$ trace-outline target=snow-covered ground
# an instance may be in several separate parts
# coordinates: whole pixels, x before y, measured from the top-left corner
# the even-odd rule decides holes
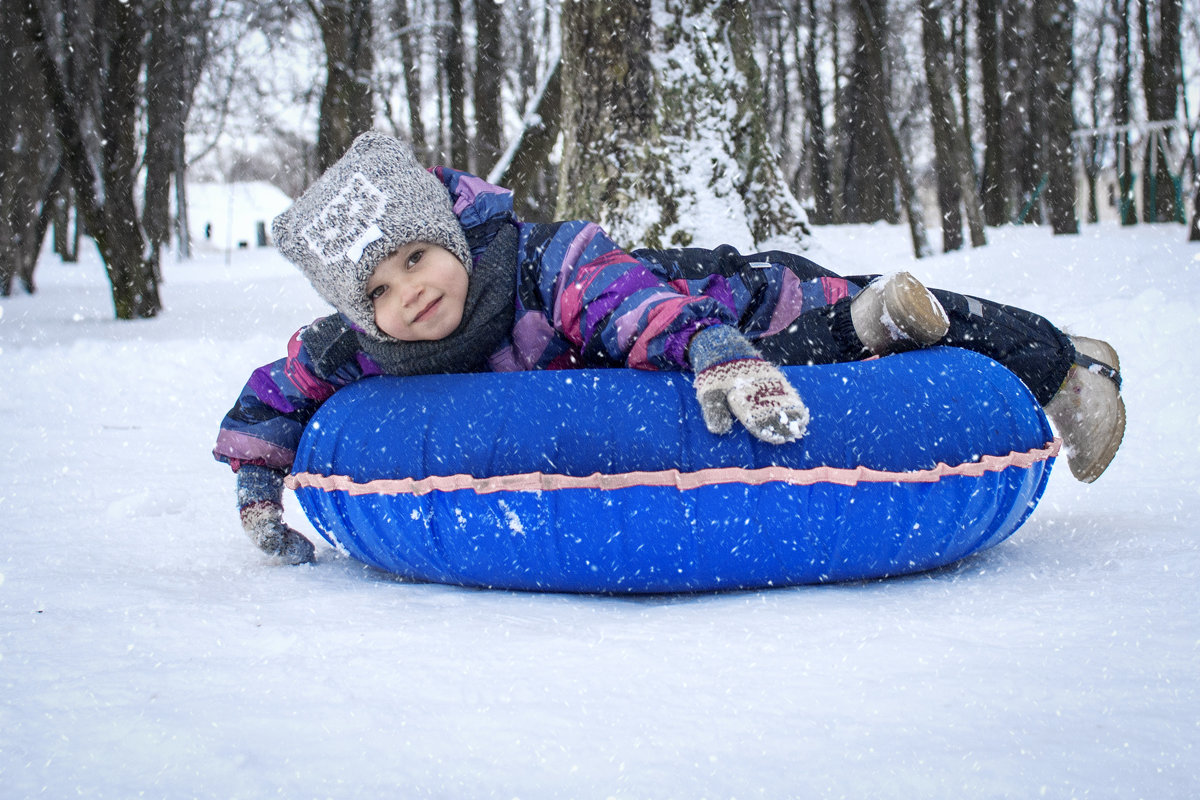
[[[848,273],[912,268],[931,284],[982,294],[1037,310],[1076,332],[1109,338],[1122,354],[1130,423],[1124,447],[1110,472],[1092,486],[1077,485],[1061,463],[1038,510],[1012,540],[952,568],[899,580],[718,595],[626,598],[524,594],[400,583],[322,547],[315,565],[291,568],[271,564],[249,544],[236,521],[230,472],[209,457],[217,424],[252,368],[279,355],[293,329],[325,311],[311,289],[274,251],[253,249],[166,264],[165,313],[151,322],[115,323],[101,268],[90,250],[83,265],[41,264],[39,295],[0,300],[0,413],[6,441],[0,493],[0,797],[868,798],[1191,798],[1200,794],[1200,358],[1200,246],[1186,244],[1182,226],[1088,228],[1073,238],[1034,228],[993,230],[988,248],[912,263],[904,227],[819,229],[816,259]],[[289,497],[291,523],[311,532]]]

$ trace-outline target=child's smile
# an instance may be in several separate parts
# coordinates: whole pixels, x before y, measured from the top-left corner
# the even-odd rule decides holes
[[[454,331],[461,322],[467,292],[468,274],[458,258],[440,246],[424,242],[414,242],[403,246],[378,265],[367,284],[367,292],[374,308],[376,325],[383,333],[402,341],[429,341],[442,339]]]

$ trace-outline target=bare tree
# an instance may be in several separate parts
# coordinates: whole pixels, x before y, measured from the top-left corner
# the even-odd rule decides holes
[[[1120,130],[1117,139],[1118,200],[1120,217],[1123,225],[1134,225],[1138,220],[1134,192],[1134,171],[1130,138],[1128,128],[1131,121],[1131,86],[1132,76],[1130,35],[1131,29],[1130,12],[1130,0],[1113,0],[1112,13],[1116,30],[1116,50],[1117,72],[1114,85],[1113,111],[1114,121]]]
[[[21,19],[24,10],[16,3],[4,3],[0,8],[0,86],[6,100],[5,112],[0,115],[0,296],[8,296],[15,278],[28,293],[35,291],[34,270],[45,229],[44,221],[54,211],[55,193],[61,184],[58,176],[60,160],[53,130],[53,120],[39,99],[44,95],[33,48]]]
[[[520,132],[489,176],[490,180],[513,190],[516,214],[524,219],[547,221],[554,216],[557,193],[557,172],[549,168],[550,155],[561,131],[561,62],[556,62],[534,96]]]
[[[1001,84],[999,0],[978,0],[976,40],[978,47],[983,115],[984,158],[980,186],[980,191],[986,223],[993,226],[1003,225],[1009,218],[1011,203],[1008,198],[1007,188],[1009,184],[1005,176],[1005,147],[1007,139],[1004,134],[1003,117],[1004,102]]]
[[[837,210],[833,201],[832,178],[832,166],[824,117],[826,110],[822,92],[818,67],[818,17],[815,0],[796,0],[792,11],[807,32],[803,53],[799,53],[799,38],[795,39],[797,43],[796,62],[801,65],[800,84],[804,107],[804,119],[808,134],[805,138],[808,146],[805,160],[810,164],[811,175],[810,184],[814,201],[812,220],[815,224],[828,224],[837,221]]]
[[[88,232],[97,245],[106,267],[117,319],[153,318],[161,309],[156,266],[141,229],[135,199],[136,174],[139,164],[137,127],[146,27],[145,0],[97,0],[93,25],[86,30],[89,48],[100,68],[86,77],[97,82],[99,104],[95,115],[99,170],[95,168],[88,141],[93,132],[84,129],[84,121],[93,119],[92,110],[83,104],[56,54],[39,0],[25,0],[25,23],[35,50],[77,201]]]
[[[1073,105],[1074,72],[1072,50],[1072,36],[1075,8],[1074,0],[1038,0],[1035,7],[1035,44],[1042,84],[1041,98],[1036,108],[1041,109],[1041,132],[1042,158],[1046,177],[1046,199],[1053,231],[1057,234],[1078,234],[1078,221],[1076,216],[1075,151],[1072,133],[1075,128]]]
[[[396,135],[406,135],[419,159],[424,160],[428,157],[425,126],[422,115],[423,99],[421,52],[424,31],[429,25],[414,20],[408,0],[392,0],[389,14],[384,21],[384,30],[394,38],[399,57],[399,67],[398,82],[402,84],[406,111],[404,123],[407,132],[402,134],[400,122],[390,104],[390,96],[386,90],[382,92],[385,109],[392,121]]]
[[[450,23],[446,30],[447,39],[443,63],[449,107],[449,163],[461,169],[470,169],[469,133],[466,118],[467,94],[463,46],[462,42],[463,12],[462,0],[448,0]]]
[[[1180,27],[1182,0],[1142,0],[1139,18],[1142,48],[1142,82],[1149,122],[1170,121],[1175,119],[1182,79]],[[1167,147],[1168,131],[1159,136],[1152,136],[1148,143],[1143,171],[1143,201],[1144,217],[1147,222],[1164,222],[1182,220],[1182,211],[1177,202],[1174,178],[1171,172]]]
[[[925,68],[935,149],[935,169],[942,222],[943,250],[948,252],[962,248],[963,209],[969,221],[972,245],[978,247],[987,243],[976,189],[974,169],[969,156],[966,133],[959,124],[960,116],[955,106],[951,86],[951,75],[947,64],[952,58],[941,20],[947,8],[941,0],[921,0],[922,37]]]
[[[152,250],[152,263],[159,264],[161,251],[171,239],[170,194],[172,179],[176,189],[176,230],[183,255],[189,254],[189,239],[187,230],[186,178],[187,172],[185,138],[187,120],[198,83],[208,55],[208,23],[212,10],[212,0],[148,0],[148,32],[145,91],[147,123],[145,161],[146,173],[143,208],[143,225]]]
[[[911,166],[905,154],[891,114],[890,74],[887,68],[885,37],[888,31],[886,0],[857,0],[854,4],[858,40],[861,44],[861,61],[857,72],[865,92],[858,100],[860,114],[863,121],[860,132],[865,138],[868,132],[883,150],[878,154],[888,166],[888,174],[893,181],[887,187],[898,185],[908,224],[915,257],[922,258],[931,254]],[[874,131],[867,131],[866,125],[875,125]],[[879,172],[876,177],[884,178],[886,174]],[[847,190],[847,204],[851,202]],[[862,187],[861,178],[855,175]]]
[[[502,7],[498,0],[475,0],[476,39],[474,80],[475,138],[476,158],[475,169],[481,173],[486,173],[494,166],[503,149],[503,127],[501,117],[501,92],[503,71],[502,54]]]
[[[852,67],[844,96],[844,106],[837,111],[845,117],[844,155],[842,161],[842,186],[845,222],[899,221],[899,214],[895,200],[895,188],[899,179],[889,140],[889,129],[894,134],[888,114],[891,87],[886,84],[883,38],[886,34],[886,0],[851,0],[855,23]]]
[[[372,83],[373,52],[372,45],[372,12],[370,0],[308,0],[308,6],[319,24],[326,56],[326,81],[321,100],[318,126],[317,149],[318,168],[323,171],[339,159],[349,147],[357,135],[371,128],[374,118]]]

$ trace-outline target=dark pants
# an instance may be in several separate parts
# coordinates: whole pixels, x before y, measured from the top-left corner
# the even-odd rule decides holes
[[[1041,405],[1046,405],[1059,389],[1075,357],[1075,350],[1068,337],[1043,317],[1019,308],[939,289],[930,289],[949,315],[949,332],[938,344],[968,349],[983,354],[1004,365],[1024,382]],[[782,365],[840,363],[862,359],[869,356],[855,334],[850,316],[850,299],[843,299],[829,306],[804,313],[787,328],[774,336],[758,339],[756,345],[767,359]],[[752,261],[769,260],[786,266],[804,280],[833,274],[805,258],[782,252],[772,252],[746,257]],[[848,281],[861,287],[877,276],[848,276]]]

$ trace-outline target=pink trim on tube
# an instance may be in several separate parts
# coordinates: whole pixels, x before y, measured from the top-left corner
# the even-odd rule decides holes
[[[468,490],[481,494],[504,492],[538,492],[568,489],[590,489],[611,490],[635,487],[675,487],[683,491],[710,485],[732,484],[757,485],[772,483],[807,485],[823,483],[851,486],[861,483],[932,483],[951,476],[979,477],[988,472],[999,472],[1010,467],[1027,468],[1058,455],[1062,440],[1055,438],[1042,447],[1023,452],[1013,452],[1005,456],[984,456],[978,461],[951,466],[941,463],[931,469],[906,471],[884,471],[861,467],[852,469],[828,467],[798,469],[775,466],[751,469],[738,467],[712,468],[684,473],[676,469],[576,476],[536,472],[483,478],[466,475],[434,476],[421,479],[377,479],[360,484],[345,476],[324,476],[306,472],[290,475],[285,480],[289,489],[315,488],[327,491],[343,491],[351,495],[421,495],[436,491],[446,492]]]

